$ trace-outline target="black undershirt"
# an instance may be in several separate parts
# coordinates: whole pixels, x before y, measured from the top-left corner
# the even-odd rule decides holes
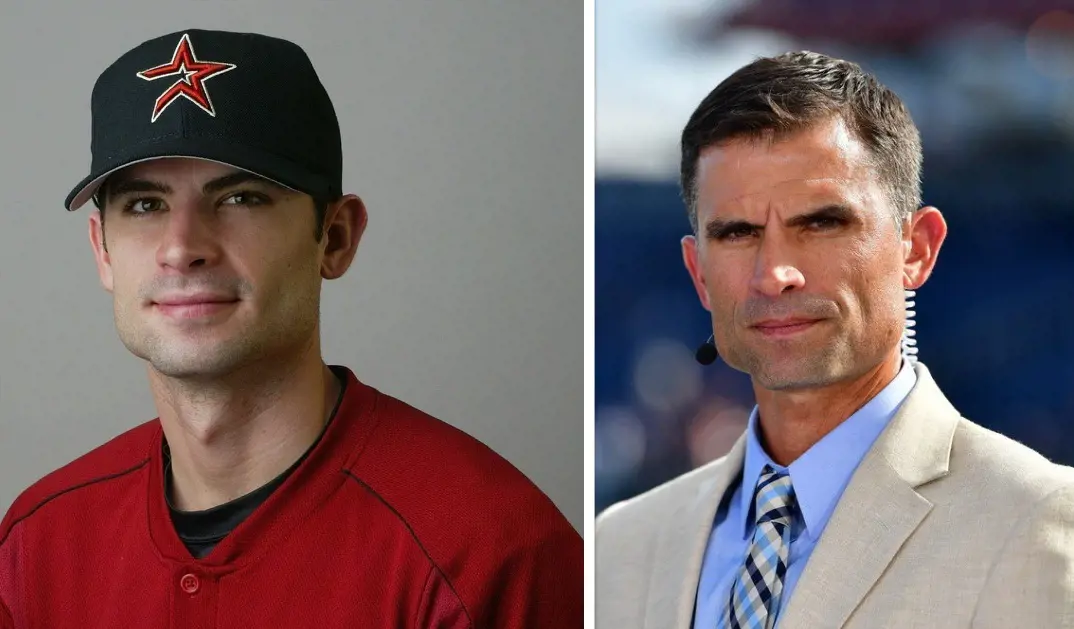
[[[180,539],[195,558],[204,558],[222,540],[260,506],[301,464],[318,444],[335,415],[342,401],[347,381],[346,373],[340,368],[329,366],[340,382],[340,392],[335,406],[320,435],[301,457],[285,471],[263,486],[245,495],[223,504],[204,511],[180,511],[173,505],[170,494],[172,481],[170,451],[166,441],[163,446],[165,495],[173,524]]]

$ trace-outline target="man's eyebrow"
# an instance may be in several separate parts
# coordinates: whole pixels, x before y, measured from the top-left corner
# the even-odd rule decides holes
[[[287,187],[268,179],[246,171],[240,171],[216,178],[204,184],[202,190],[204,194],[209,194],[221,191],[241,184],[250,183],[255,183],[275,188],[283,192],[291,191]]]
[[[107,196],[111,197],[131,193],[135,193],[154,192],[164,194],[170,194],[172,191],[171,187],[164,183],[145,179],[135,178],[123,178],[107,182]]]
[[[855,211],[850,207],[843,204],[829,204],[812,211],[791,217],[785,224],[789,227],[798,227],[806,225],[816,220],[823,219],[833,219],[845,222],[852,222],[855,218]]]
[[[855,211],[847,205],[839,204],[828,204],[814,210],[793,216],[784,223],[788,227],[801,227],[820,219],[833,219],[845,222],[854,221]],[[765,226],[740,219],[725,219],[716,217],[706,223],[705,230],[706,237],[710,239],[720,239],[729,234],[739,231],[763,230]]]
[[[738,219],[733,219],[713,218],[706,223],[705,230],[705,234],[708,239],[721,239],[727,235],[739,231],[750,231],[763,229],[762,225],[751,223],[747,221]]]

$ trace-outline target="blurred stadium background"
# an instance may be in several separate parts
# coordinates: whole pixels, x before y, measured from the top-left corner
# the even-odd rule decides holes
[[[859,62],[900,95],[910,109],[924,139],[924,203],[941,208],[950,229],[934,275],[916,296],[920,355],[952,402],[969,418],[1027,444],[1059,463],[1074,463],[1074,2],[1020,0],[753,0],[598,0],[596,4],[596,381],[595,472],[596,512],[722,455],[741,432],[754,401],[748,377],[719,362],[704,369],[693,360],[693,352],[710,334],[708,315],[699,304],[681,262],[679,240],[690,229],[677,190],[678,134],[694,107],[720,80],[756,57],[797,49],[814,50]]]

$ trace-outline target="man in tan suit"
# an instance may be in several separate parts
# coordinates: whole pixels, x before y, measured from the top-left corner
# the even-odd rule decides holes
[[[685,264],[713,324],[713,346],[730,366],[750,374],[757,402],[746,431],[725,457],[601,513],[596,526],[596,610],[599,629],[831,628],[1074,628],[1074,472],[960,416],[916,357],[909,297],[929,278],[948,229],[938,209],[920,205],[921,148],[917,130],[898,97],[855,64],[813,53],[791,53],[750,63],[720,84],[702,101],[682,132],[682,187],[694,231],[682,241]]]

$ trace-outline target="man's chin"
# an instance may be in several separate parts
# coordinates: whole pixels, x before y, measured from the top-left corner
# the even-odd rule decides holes
[[[205,378],[218,378],[234,371],[237,366],[233,361],[211,360],[211,357],[200,356],[187,359],[155,357],[147,361],[154,371],[163,376],[173,379],[186,379],[193,380]]]
[[[811,357],[791,359],[785,357],[777,360],[757,360],[748,371],[755,385],[771,391],[791,391],[809,389],[827,386],[840,380],[837,370],[825,357]]]
[[[820,388],[834,383],[837,380],[826,378],[819,378],[817,374],[801,375],[767,374],[753,375],[753,381],[755,385],[770,391],[778,391],[787,392]]]
[[[159,346],[148,348],[127,346],[131,353],[145,361],[159,375],[174,379],[218,378],[233,372],[244,364],[244,353],[223,347],[220,342],[213,343],[191,343],[173,344],[167,347]]]

